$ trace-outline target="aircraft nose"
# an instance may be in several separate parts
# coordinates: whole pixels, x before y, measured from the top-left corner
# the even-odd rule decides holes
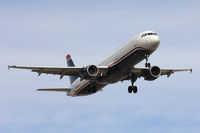
[[[149,41],[149,46],[150,50],[155,51],[158,47],[160,43],[160,40],[158,36],[156,36],[152,37]]]

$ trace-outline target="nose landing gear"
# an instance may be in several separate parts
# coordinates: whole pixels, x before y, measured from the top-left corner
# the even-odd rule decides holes
[[[149,63],[148,62],[149,54],[145,54],[146,64],[145,62],[145,67],[146,67],[150,68],[151,64]]]

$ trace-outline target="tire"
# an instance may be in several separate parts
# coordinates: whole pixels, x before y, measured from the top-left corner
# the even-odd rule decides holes
[[[151,64],[149,63],[147,65],[150,69]]]
[[[131,93],[132,93],[133,89],[130,85],[128,88],[128,92]]]
[[[136,93],[137,93],[138,89],[137,90],[137,86],[134,86],[133,88],[133,92]]]
[[[149,64],[145,63],[145,67],[149,66],[147,65]]]

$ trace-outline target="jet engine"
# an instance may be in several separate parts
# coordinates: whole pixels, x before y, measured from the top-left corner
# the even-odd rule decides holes
[[[161,71],[159,67],[157,66],[154,66],[150,67],[146,74],[145,73],[144,79],[150,81],[152,81],[156,79],[161,75]]]
[[[93,65],[90,65],[86,67],[85,68],[81,73],[81,79],[85,79],[90,80],[95,79],[95,78],[99,73],[99,68],[98,70],[97,66]]]
[[[97,67],[98,66],[92,65],[90,65],[86,67],[87,74],[91,77],[94,77],[98,75],[99,71]]]

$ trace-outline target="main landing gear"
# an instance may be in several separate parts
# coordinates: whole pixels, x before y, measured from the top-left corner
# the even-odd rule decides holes
[[[134,92],[132,93],[137,93],[138,89],[137,90],[137,86],[129,86],[128,89],[129,94],[130,93]]]
[[[133,86],[134,80],[131,80],[131,83],[132,85],[128,87],[128,92],[130,93],[134,92],[132,93],[137,93],[138,89],[136,85],[135,87],[134,84]],[[136,79],[135,78],[135,80],[136,80]]]
[[[146,64],[145,62],[145,67],[146,67],[150,68],[151,64],[149,63],[148,62],[149,54],[145,54]]]

